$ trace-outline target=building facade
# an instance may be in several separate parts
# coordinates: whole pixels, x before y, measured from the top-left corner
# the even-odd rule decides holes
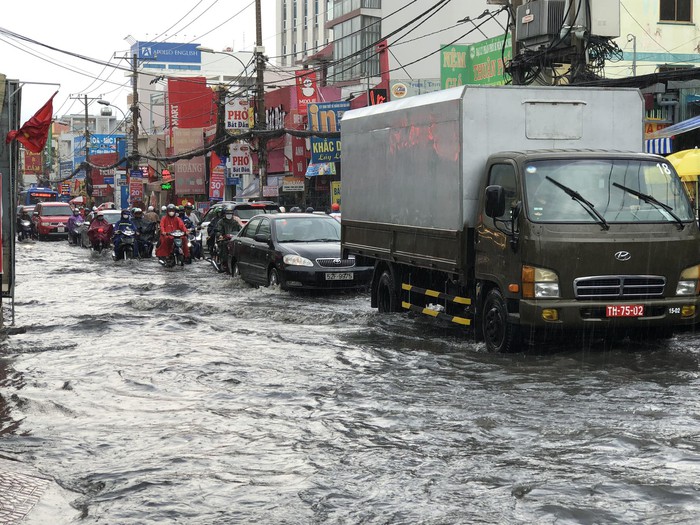
[[[331,32],[327,26],[329,12],[332,12],[333,0],[278,0],[276,13],[277,17],[277,44],[279,55],[275,62],[283,67],[292,67],[302,64],[305,59],[318,53],[329,43]]]

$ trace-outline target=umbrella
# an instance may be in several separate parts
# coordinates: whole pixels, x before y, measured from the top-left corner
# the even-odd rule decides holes
[[[85,202],[85,198],[81,195],[70,200],[69,203],[72,204],[84,204]]]
[[[698,180],[698,176],[700,176],[700,149],[694,148],[677,152],[666,157],[669,162],[673,165],[680,177],[685,182],[693,182]]]

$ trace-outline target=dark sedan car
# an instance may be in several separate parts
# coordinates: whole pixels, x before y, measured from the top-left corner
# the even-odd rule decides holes
[[[374,268],[365,266],[356,266],[354,258],[342,259],[340,248],[340,223],[328,215],[286,213],[272,215],[258,215],[252,218],[236,238],[232,240],[232,257],[229,263],[233,275],[238,275],[247,282],[258,285],[278,285],[285,289],[348,289],[368,287]]]

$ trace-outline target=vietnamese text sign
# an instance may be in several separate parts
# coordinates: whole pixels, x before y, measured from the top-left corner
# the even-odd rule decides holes
[[[331,204],[336,203],[340,205],[341,203],[341,181],[331,181]]]
[[[512,40],[509,35],[491,38],[474,44],[466,45],[451,45],[441,49],[441,81],[443,89],[464,85],[501,85],[505,83],[504,70],[504,64],[512,58]]]
[[[225,108],[225,128],[228,130],[249,130],[250,114],[250,104],[248,100],[244,98],[235,98],[226,103]]]
[[[339,132],[341,119],[344,112],[350,109],[350,102],[330,102],[326,103],[314,103],[308,105],[308,115],[309,129],[312,131],[329,132]],[[311,163],[335,162],[340,161],[341,151],[341,143],[340,138],[327,138],[311,137]]]
[[[209,199],[215,201],[223,200],[225,189],[225,181],[226,161],[225,157],[220,159],[215,153],[212,153],[211,160],[209,191]]]
[[[249,145],[245,142],[238,142],[230,145],[230,164],[231,168],[230,171],[231,175],[238,176],[252,173],[252,163]]]
[[[174,175],[176,195],[188,195],[205,194],[205,158],[201,156],[186,160],[180,160],[175,162],[173,171]],[[175,152],[182,152],[193,151],[203,146],[202,128],[191,128],[189,129],[174,129],[173,134]]]

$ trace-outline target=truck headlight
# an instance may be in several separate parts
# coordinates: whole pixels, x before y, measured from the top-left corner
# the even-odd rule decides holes
[[[301,256],[288,254],[283,257],[283,261],[286,265],[291,266],[302,266],[313,267],[313,262],[310,260]]]
[[[700,294],[700,265],[697,265],[684,269],[681,273],[676,291],[676,295],[681,296],[691,296]]]
[[[524,298],[559,298],[559,286],[557,274],[552,270],[528,266],[522,266],[522,292]]]

